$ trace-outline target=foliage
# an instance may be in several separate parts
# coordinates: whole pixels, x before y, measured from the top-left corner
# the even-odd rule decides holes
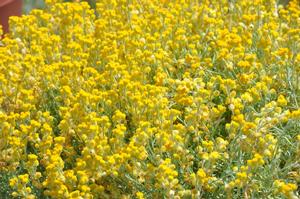
[[[85,2],[64,2],[56,0],[47,0],[43,10],[32,10],[29,15],[10,18],[10,33],[0,42],[0,193],[2,198],[167,198],[299,198],[300,161],[300,73],[300,8],[297,0],[290,1],[286,6],[280,5],[274,0],[202,0],[99,0],[94,10]]]

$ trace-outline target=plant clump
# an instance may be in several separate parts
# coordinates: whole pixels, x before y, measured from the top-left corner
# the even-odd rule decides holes
[[[295,199],[299,198],[300,160],[300,8],[298,0],[293,0],[286,6],[280,5],[274,0],[233,1],[221,0],[99,0],[93,10],[86,2],[65,3],[54,0],[47,0],[45,9],[31,11],[28,15],[10,18],[10,31],[0,43],[0,198],[59,198],[63,199],[118,198],[280,198]]]

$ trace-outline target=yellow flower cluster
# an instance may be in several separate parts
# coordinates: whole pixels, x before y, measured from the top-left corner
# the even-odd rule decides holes
[[[274,183],[275,189],[275,191],[281,193],[288,198],[294,199],[299,198],[292,192],[297,190],[297,186],[295,184],[289,183],[285,183],[280,180],[276,180]]]
[[[276,0],[241,0],[237,1],[217,0],[98,0],[94,9],[88,3],[79,1],[66,3],[56,0],[47,0],[45,10],[34,10],[28,15],[10,18],[10,32],[0,42],[0,198],[56,198],[60,199],[147,198],[298,198],[300,178],[300,106],[300,6],[298,0],[292,0],[286,5],[278,4]]]

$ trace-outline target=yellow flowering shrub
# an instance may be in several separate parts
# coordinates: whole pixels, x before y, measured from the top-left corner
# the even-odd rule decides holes
[[[292,0],[286,5],[278,4],[276,0],[241,0],[237,1],[219,0],[97,0],[95,8],[90,8],[89,3],[77,1],[65,3],[54,0],[47,0],[45,10],[34,10],[28,15],[10,18],[10,31],[0,42],[0,198],[56,198],[60,199],[121,198],[299,198],[300,166],[300,6],[298,0]]]

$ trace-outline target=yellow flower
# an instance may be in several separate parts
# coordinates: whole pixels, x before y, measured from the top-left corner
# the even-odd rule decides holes
[[[137,192],[136,195],[137,198],[140,199],[144,199],[144,194],[141,192]]]
[[[278,105],[281,106],[286,106],[288,102],[287,101],[283,95],[279,95],[277,101]]]
[[[206,177],[206,174],[204,170],[203,169],[199,169],[197,172],[197,176],[201,179]]]

